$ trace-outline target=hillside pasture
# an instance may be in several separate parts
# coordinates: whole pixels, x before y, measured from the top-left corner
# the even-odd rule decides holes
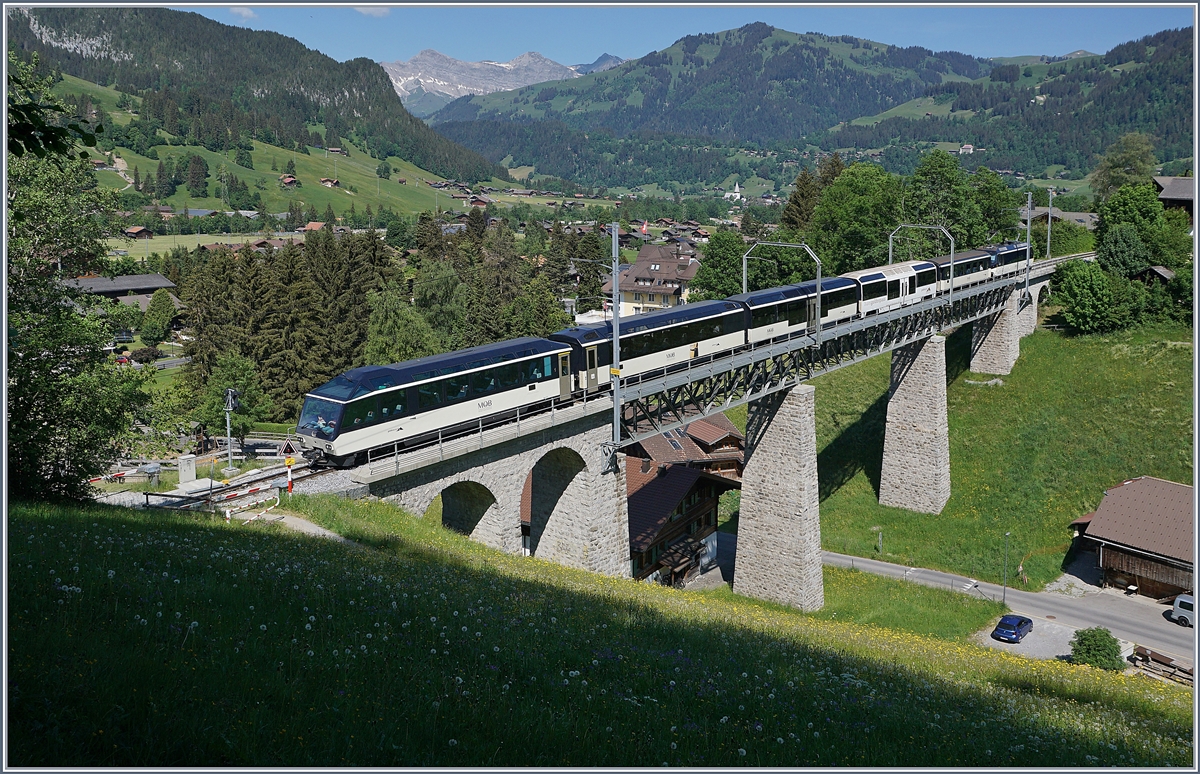
[[[689,593],[586,573],[530,558],[506,556],[385,503],[296,496],[287,507],[357,542],[351,545],[288,533],[278,526],[227,524],[218,517],[91,507],[16,505],[9,512],[8,759],[13,766],[603,766],[1019,766],[1033,759],[1045,766],[1188,766],[1191,761],[1192,695],[1181,687],[1054,661],[1034,662],[1006,653],[875,626],[825,620],[724,594]]]

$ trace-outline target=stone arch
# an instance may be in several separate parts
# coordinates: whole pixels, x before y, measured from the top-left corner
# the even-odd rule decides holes
[[[589,513],[589,493],[587,463],[577,451],[568,447],[558,447],[548,451],[534,465],[530,474],[530,506],[529,545],[530,555],[560,561],[580,554],[585,536],[577,533],[571,526]]]
[[[441,501],[442,509],[441,520],[443,526],[478,540],[481,525],[485,527],[496,519],[498,510],[496,497],[487,487],[473,481],[467,480],[453,483],[441,490]]]

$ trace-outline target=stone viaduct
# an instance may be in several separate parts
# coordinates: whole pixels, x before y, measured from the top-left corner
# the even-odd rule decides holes
[[[611,440],[610,416],[600,413],[371,483],[369,492],[421,516],[440,494],[443,524],[508,554],[522,553],[520,506],[525,481],[531,478],[530,555],[609,576],[631,577],[624,454],[618,453],[610,466],[604,444]],[[806,610],[820,609],[824,603],[821,561],[814,386],[803,384],[749,403],[734,591]],[[923,513],[939,513],[950,497],[950,461],[947,419],[945,338],[935,334],[893,350],[879,503]],[[1035,330],[1038,304],[1049,282],[1045,279],[1031,285],[1029,297],[1017,286],[1003,310],[972,323],[971,371],[988,374],[1010,374],[1019,355],[1019,339]]]

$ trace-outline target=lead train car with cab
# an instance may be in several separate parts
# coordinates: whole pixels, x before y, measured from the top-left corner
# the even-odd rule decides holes
[[[307,393],[296,430],[305,458],[343,468],[364,462],[366,450],[397,443],[411,445],[478,424],[480,418],[501,418],[515,410],[571,395],[571,377],[567,366],[570,349],[566,344],[535,338],[523,338],[382,366],[367,366],[352,370]]]

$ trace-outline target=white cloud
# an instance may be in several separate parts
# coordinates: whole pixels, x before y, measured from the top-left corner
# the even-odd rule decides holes
[[[232,7],[228,10],[234,15],[246,20],[257,18],[257,14],[249,7]]]
[[[372,17],[381,18],[390,14],[391,8],[389,7],[373,6],[367,7],[357,7],[353,8],[360,13]]]

